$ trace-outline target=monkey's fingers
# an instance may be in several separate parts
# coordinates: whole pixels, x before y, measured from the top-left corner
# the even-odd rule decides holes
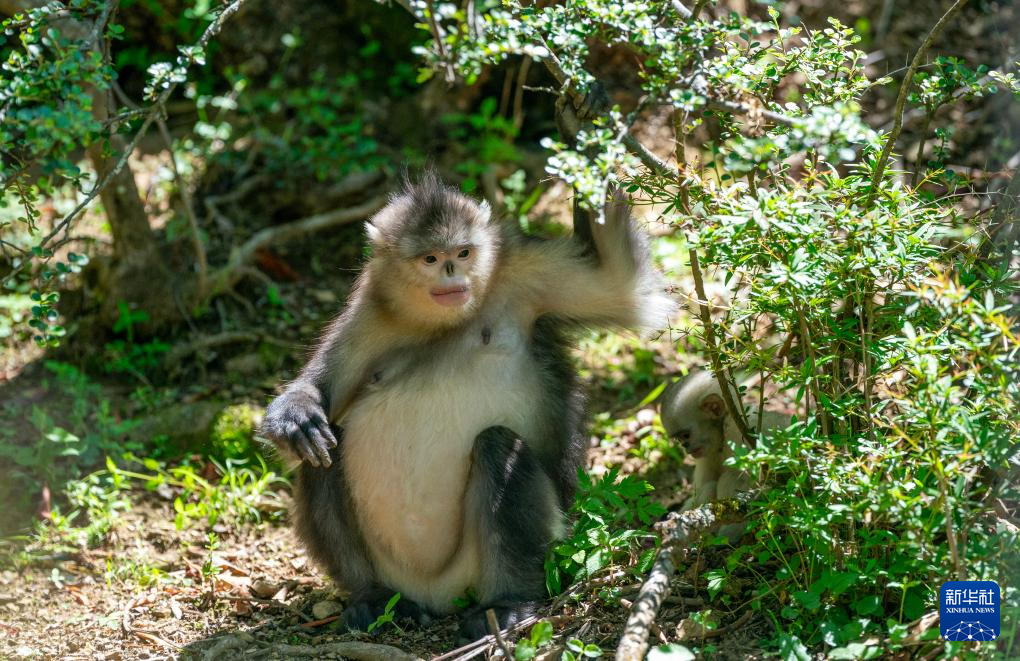
[[[311,447],[318,459],[322,467],[329,467],[331,464],[331,459],[329,455],[329,441],[323,435],[313,421],[309,421],[301,425],[301,430],[305,436],[310,442]]]
[[[310,440],[296,423],[292,422],[287,422],[285,429],[286,435],[295,452],[305,461],[316,467],[320,467],[320,460],[313,448]]]
[[[317,428],[323,437],[326,439],[328,448],[336,448],[338,445],[338,441],[328,421],[323,418],[315,421]]]

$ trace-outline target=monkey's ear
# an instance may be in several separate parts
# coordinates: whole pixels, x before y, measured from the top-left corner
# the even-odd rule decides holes
[[[720,395],[716,393],[710,393],[703,398],[700,403],[700,408],[703,413],[711,419],[722,420],[727,414],[724,401]]]
[[[384,242],[383,234],[379,228],[370,222],[366,222],[365,225],[367,235],[370,242],[378,246]]]
[[[483,200],[479,205],[479,217],[480,221],[484,224],[488,224],[491,220],[492,212],[491,207],[488,200]]]

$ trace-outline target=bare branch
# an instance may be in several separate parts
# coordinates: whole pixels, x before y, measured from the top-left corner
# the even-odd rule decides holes
[[[871,182],[871,190],[864,207],[870,206],[877,194],[879,185],[890,156],[902,129],[904,111],[910,88],[912,87],[915,74],[922,63],[931,45],[947,24],[966,4],[968,0],[957,0],[931,29],[918,49],[907,70],[899,91],[894,111],[894,124],[875,167]]]
[[[669,583],[676,570],[677,555],[682,550],[695,544],[708,532],[716,530],[724,524],[737,522],[745,518],[747,506],[753,496],[753,492],[741,492],[732,499],[707,504],[698,508],[679,513],[672,513],[667,521],[662,525],[665,529],[661,548],[645,582],[633,602],[616,654],[616,661],[640,661],[644,659],[649,647],[648,638],[657,613],[669,594]]]
[[[289,241],[302,236],[338,226],[364,220],[383,207],[387,201],[387,196],[380,195],[354,207],[334,210],[281,225],[262,229],[240,246],[233,249],[227,264],[214,273],[210,278],[209,295],[220,294],[233,286],[243,274],[243,270],[252,259],[259,249]]]
[[[174,151],[172,139],[164,119],[157,113],[157,124],[159,131],[169,153],[172,171],[185,212],[188,221],[189,233],[198,269],[196,287],[196,298],[200,300],[204,295],[208,277],[208,262],[205,248],[203,244],[191,194],[187,184],[180,172]]]
[[[752,448],[756,446],[756,439],[750,434],[742,407],[738,407],[733,396],[735,388],[722,364],[711,316],[711,312],[705,289],[704,282],[696,249],[691,248],[688,253],[699,306],[700,317],[704,331],[706,347],[709,354],[713,373],[718,381],[722,385],[721,393],[728,412],[731,418],[737,426],[744,441]]]
[[[503,654],[506,659],[511,659],[512,655],[501,633],[497,618],[493,609],[489,608],[485,612],[488,627],[490,632],[495,638],[498,645]]]

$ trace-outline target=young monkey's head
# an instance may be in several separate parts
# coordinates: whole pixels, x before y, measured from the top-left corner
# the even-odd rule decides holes
[[[479,203],[444,185],[433,172],[426,172],[418,182],[405,181],[404,188],[366,225],[374,257],[369,265],[370,285],[374,296],[392,314],[405,321],[428,328],[439,329],[460,323],[477,310],[486,293],[500,248],[500,233],[487,203]]]
[[[668,436],[683,445],[686,451],[696,459],[721,451],[724,440],[725,421],[728,414],[721,393],[721,388],[711,372],[706,370],[693,373],[683,380],[667,387],[662,396],[661,413],[662,424]]]

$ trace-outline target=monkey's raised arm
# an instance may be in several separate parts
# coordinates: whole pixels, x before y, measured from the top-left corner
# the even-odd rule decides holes
[[[607,204],[605,224],[591,223],[592,239],[597,255],[591,255],[584,244],[572,239],[561,239],[525,244],[508,261],[509,275],[523,287],[523,295],[531,301],[537,315],[548,314],[560,316],[583,324],[648,330],[666,327],[677,304],[665,293],[662,278],[652,267],[647,242],[630,220],[628,203],[619,195]]]

